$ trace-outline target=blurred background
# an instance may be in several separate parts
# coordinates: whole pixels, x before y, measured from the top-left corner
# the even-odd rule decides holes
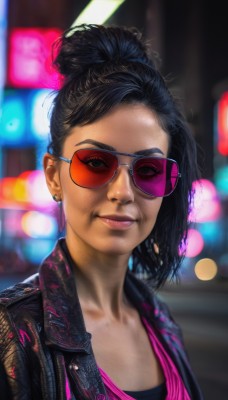
[[[198,157],[203,179],[194,183],[195,199],[189,219],[192,223],[187,242],[186,257],[180,272],[180,281],[178,285],[170,281],[159,293],[167,301],[177,321],[181,324],[190,359],[205,396],[205,400],[227,400],[228,396],[228,204],[228,45],[227,13],[224,1],[210,2],[199,0],[186,1],[176,0],[48,0],[0,0],[0,290],[13,284],[36,272],[41,261],[52,249],[62,229],[58,207],[47,190],[42,170],[42,156],[46,149],[49,132],[49,120],[48,116],[58,83],[58,77],[51,64],[53,41],[66,29],[73,25],[86,22],[134,26],[140,29],[148,39],[159,60],[160,70],[169,82],[172,90],[181,101],[198,146]]]

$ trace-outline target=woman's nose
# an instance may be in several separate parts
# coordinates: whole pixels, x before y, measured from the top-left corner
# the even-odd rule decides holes
[[[131,202],[135,201],[134,200],[134,189],[132,186],[133,184],[132,179],[129,172],[129,168],[127,164],[122,164],[124,165],[120,165],[118,169],[116,174],[109,184],[108,189],[107,196],[110,201],[116,201],[123,204]]]

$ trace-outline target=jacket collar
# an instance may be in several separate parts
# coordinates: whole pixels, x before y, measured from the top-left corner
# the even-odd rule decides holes
[[[44,326],[46,337],[46,344],[59,347],[61,350],[91,353],[91,347],[90,343],[91,335],[86,332],[84,321],[76,289],[72,267],[72,263],[66,250],[65,239],[60,239],[57,243],[53,251],[44,261],[41,265],[39,270],[40,282],[40,287],[42,294],[44,314]]]

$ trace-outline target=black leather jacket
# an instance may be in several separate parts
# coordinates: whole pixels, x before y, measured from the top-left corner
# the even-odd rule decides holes
[[[105,389],[92,351],[90,334],[86,332],[82,313],[76,291],[72,270],[70,257],[66,249],[64,238],[60,239],[54,250],[41,265],[38,273],[22,283],[16,285],[0,293],[0,400],[107,400]],[[175,364],[183,380],[191,399],[198,400],[203,399],[190,367],[184,348],[180,330],[171,317],[166,306],[153,293],[145,284],[137,279],[132,274],[127,273],[125,284],[126,294],[142,316],[152,325],[158,337]]]

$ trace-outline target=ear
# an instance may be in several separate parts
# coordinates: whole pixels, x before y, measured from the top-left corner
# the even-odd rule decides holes
[[[58,160],[55,159],[51,154],[47,153],[46,153],[43,158],[43,167],[47,185],[52,197],[55,196],[59,199],[59,202],[62,198],[61,187],[59,173],[59,165]]]

